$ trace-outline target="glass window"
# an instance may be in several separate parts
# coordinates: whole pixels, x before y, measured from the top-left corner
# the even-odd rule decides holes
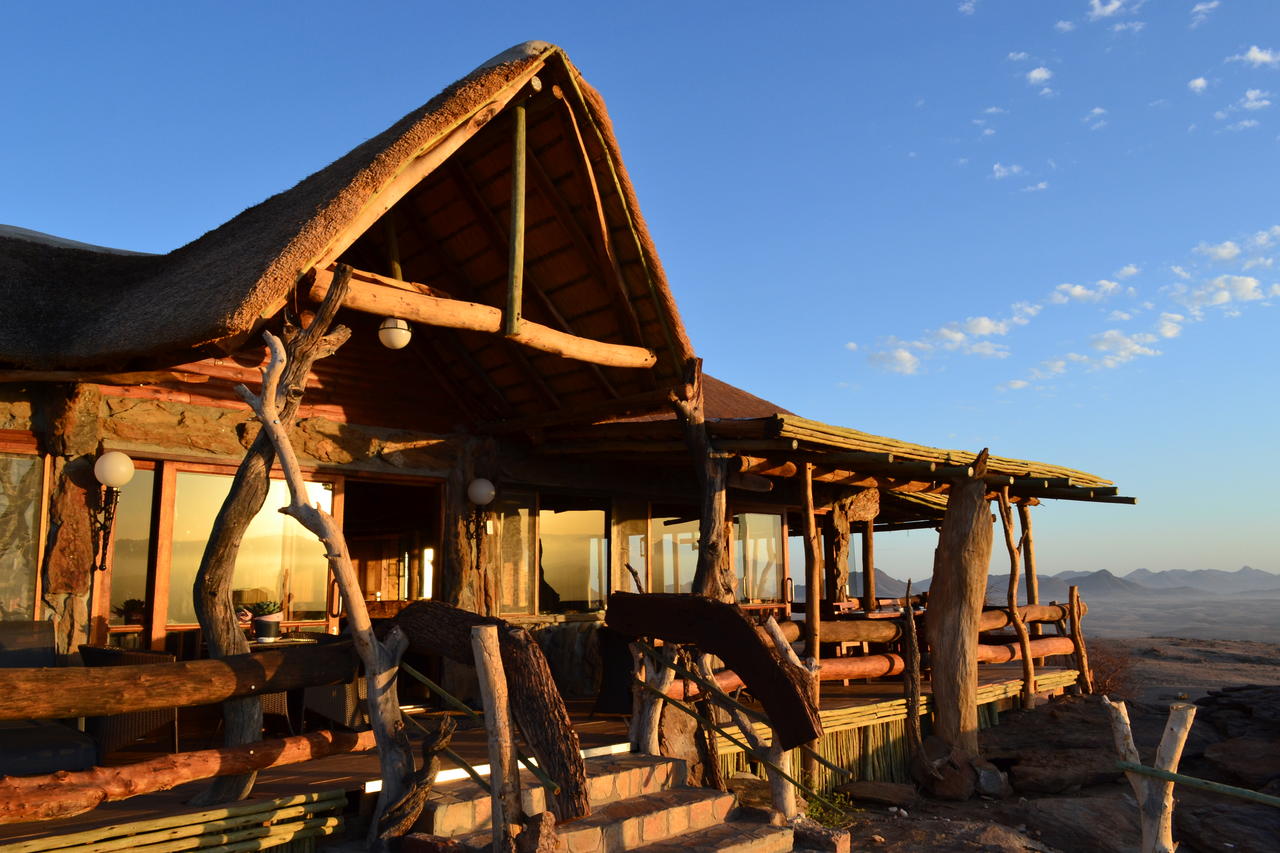
[[[581,612],[602,609],[608,590],[609,551],[608,512],[603,502],[548,497],[543,500],[539,515],[539,533],[541,578],[538,592],[541,613]]]
[[[783,597],[782,518],[777,513],[737,513],[733,520],[733,560],[738,579],[739,600],[745,602],[768,602],[781,601]]]
[[[518,614],[534,613],[534,555],[536,543],[534,495],[509,494],[495,502],[493,511],[500,527],[498,531],[498,557],[501,575],[500,612]]]
[[[39,520],[43,466],[39,456],[0,453],[0,620],[33,620],[35,615],[35,594],[38,556]]]
[[[277,511],[290,502],[285,482],[273,480],[263,508],[250,524],[240,546],[233,581],[233,602],[238,605],[267,600],[281,601],[287,620],[322,620],[325,616],[328,569],[323,545],[294,519]],[[197,622],[191,595],[196,574],[215,517],[231,487],[231,475],[178,472],[175,499],[168,622],[172,624],[191,624]],[[327,511],[332,512],[332,494],[327,483],[307,482],[308,501]]]
[[[655,506],[651,523],[652,549],[651,561],[652,569],[652,592],[690,593],[698,559],[699,520],[692,511],[677,515],[672,509]]]
[[[133,478],[121,490],[117,507],[112,537],[110,626],[143,625],[148,605],[148,565],[150,549],[154,470],[137,470]]]

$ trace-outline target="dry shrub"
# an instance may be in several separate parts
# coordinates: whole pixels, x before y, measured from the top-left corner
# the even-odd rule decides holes
[[[1131,669],[1131,652],[1121,644],[1104,639],[1089,639],[1086,646],[1089,662],[1093,677],[1094,693],[1117,698],[1132,699],[1135,695]]]

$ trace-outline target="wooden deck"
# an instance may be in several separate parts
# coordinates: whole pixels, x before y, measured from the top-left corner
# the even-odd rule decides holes
[[[354,797],[377,789],[379,768],[376,752],[369,752],[330,756],[300,764],[268,769],[259,773],[254,798],[275,798],[305,792],[342,790]],[[189,809],[187,802],[207,784],[201,780],[167,791],[105,804],[92,812],[61,820],[0,826],[0,850],[9,842],[42,836],[77,832]],[[874,682],[846,686],[824,684],[821,710],[824,729],[828,734],[902,720],[907,716],[900,682]],[[588,754],[627,749],[627,719],[619,715],[591,716],[591,700],[571,700],[567,703],[582,747]],[[999,703],[1017,695],[1021,688],[1021,665],[985,665],[980,668],[979,704]],[[475,766],[488,765],[486,740],[483,728],[459,730],[453,741],[454,750]],[[1042,666],[1037,672],[1037,686],[1040,693],[1055,693],[1075,681],[1075,670]],[[183,749],[208,748],[210,735],[207,718],[201,732],[197,715],[189,715],[184,725]],[[158,757],[158,741],[117,754],[115,763]],[[725,756],[738,750],[724,738],[718,738],[718,751]],[[922,712],[928,710],[928,685],[926,681]],[[452,768],[446,759],[443,768]]]

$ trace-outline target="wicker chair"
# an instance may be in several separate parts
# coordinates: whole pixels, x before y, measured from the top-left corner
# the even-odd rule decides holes
[[[91,718],[86,720],[86,730],[98,744],[101,757],[166,726],[172,726],[174,752],[179,752],[178,708],[174,707]],[[81,645],[79,651],[86,666],[117,666],[176,662],[176,656],[163,652],[144,650],[128,650],[112,647]]]

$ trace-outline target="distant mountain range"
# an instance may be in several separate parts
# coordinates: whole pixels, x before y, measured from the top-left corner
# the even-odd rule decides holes
[[[1070,585],[1078,585],[1084,598],[1163,597],[1175,598],[1196,595],[1280,594],[1280,575],[1245,566],[1233,572],[1218,570],[1174,570],[1157,572],[1146,569],[1137,569],[1120,578],[1108,570],[1063,572],[1055,575],[1043,575],[1038,578],[1039,597],[1042,602],[1067,600]],[[901,596],[906,584],[877,569],[877,593],[886,596]],[[1003,602],[1007,594],[1008,573],[989,575],[987,601]],[[913,593],[928,588],[931,578],[913,581]],[[852,590],[861,589],[861,575],[855,572]],[[1025,574],[1021,574],[1021,587],[1025,598]]]

